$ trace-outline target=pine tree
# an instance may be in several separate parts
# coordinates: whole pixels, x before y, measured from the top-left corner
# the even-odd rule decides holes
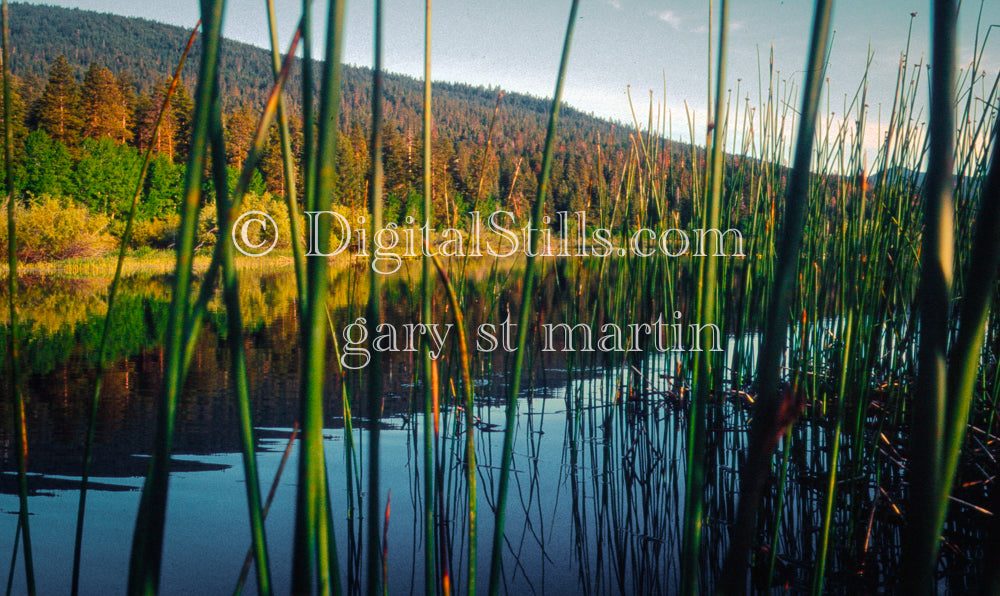
[[[28,129],[25,125],[25,103],[22,97],[22,93],[23,83],[15,77],[12,77],[11,86],[11,100],[12,116],[11,121],[14,140],[14,145],[15,155],[20,155],[23,150],[25,139],[28,133]],[[3,131],[2,125],[4,118],[2,111],[0,111],[0,131]],[[2,92],[0,92],[0,99],[2,99]]]
[[[263,176],[269,192],[280,197],[284,196],[285,192],[284,165],[278,125],[272,125],[265,145],[259,168]]]
[[[172,113],[175,124],[174,139],[175,161],[180,162],[186,161],[190,150],[191,122],[193,110],[193,102],[185,84],[179,84],[171,99],[171,105]]]
[[[49,73],[49,78],[35,111],[38,127],[47,132],[52,139],[60,141],[71,147],[76,145],[81,122],[79,93],[79,89],[74,77],[72,68],[64,55],[60,55],[53,64]]]
[[[227,144],[229,153],[228,158],[228,164],[240,170],[252,144],[254,135],[256,131],[256,120],[247,107],[244,105],[230,115],[226,122],[226,128]]]
[[[92,62],[86,74],[81,91],[81,98],[83,117],[82,133],[84,137],[93,138],[109,137],[120,142],[126,137],[126,129],[128,109],[124,95],[117,81],[111,71]]]
[[[133,128],[135,120],[135,113],[137,105],[137,98],[135,90],[135,82],[130,72],[124,71],[119,73],[117,80],[117,84],[121,93],[125,107],[125,111],[122,115],[122,119],[120,131],[122,135],[121,142],[124,143],[134,139],[134,133]]]
[[[168,158],[174,159],[175,153],[175,138],[177,127],[174,111],[169,106],[165,112],[155,135],[153,134],[156,121],[162,106],[167,98],[167,92],[169,88],[169,81],[161,80],[154,88],[149,97],[141,97],[137,103],[135,115],[135,139],[137,147],[142,151],[152,144],[154,152],[166,154]]]
[[[72,175],[73,161],[68,150],[64,144],[53,139],[44,130],[37,130],[30,133],[26,139],[20,176],[18,176],[21,188],[30,198],[37,198],[43,195],[62,196],[72,192]]]

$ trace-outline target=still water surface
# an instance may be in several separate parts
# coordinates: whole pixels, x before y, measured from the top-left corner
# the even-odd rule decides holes
[[[584,358],[535,350],[530,357],[530,390],[519,401],[503,569],[507,593],[670,593],[678,589],[686,423],[680,388],[673,377],[679,355],[660,354],[606,366],[600,355]],[[31,529],[39,594],[67,593],[70,586],[81,455],[104,303],[105,282],[82,279],[25,278],[19,305],[27,377]],[[178,408],[161,587],[166,594],[231,593],[250,544],[237,410],[230,391],[224,312],[216,305],[208,318]],[[122,593],[125,589],[131,536],[152,439],[163,362],[160,338],[169,298],[169,278],[134,276],[126,280],[111,344],[114,362],[106,374],[100,407],[84,538],[82,594]],[[285,270],[247,274],[241,281],[250,387],[263,496],[270,489],[297,419],[300,357],[293,276]],[[422,388],[414,382],[414,353],[389,353],[381,430],[382,504],[391,498],[387,535],[389,593],[423,593],[422,466],[423,415],[418,412]],[[355,478],[348,479],[341,376],[333,353],[329,354],[325,441],[342,581],[349,593],[362,589],[365,509],[367,437],[359,373],[346,376],[354,416]],[[828,432],[805,420],[795,430],[776,569],[779,587],[808,587],[821,514]],[[871,531],[864,578],[856,573],[855,553],[834,541],[828,586],[872,590],[889,583],[896,573],[901,525],[875,487],[845,476],[842,522],[835,532]],[[735,508],[736,464],[750,410],[736,391],[709,411],[711,436],[703,572],[706,580],[718,570]],[[502,403],[510,353],[478,354],[476,367],[479,530],[479,578],[486,582],[504,422]],[[463,413],[443,397],[437,453],[453,586],[464,586],[466,545]],[[296,464],[294,447],[278,484],[266,524],[276,591],[287,594],[290,583]],[[465,315],[471,328],[516,313],[519,272],[495,267],[470,272]],[[18,518],[11,407],[4,401],[0,434],[0,560],[8,566]],[[335,271],[329,304],[334,332],[362,314],[368,284],[355,270]],[[419,302],[415,270],[405,269],[386,283],[385,320],[399,324],[415,321]],[[572,309],[554,307],[576,282],[571,271],[549,268],[536,299],[536,311],[547,322],[577,321]],[[941,587],[959,590],[976,571],[971,561],[951,561]],[[974,515],[959,524],[960,547],[977,549],[983,538]],[[456,376],[454,351],[447,347],[440,362],[442,378]],[[727,338],[726,370],[753,364],[734,355],[734,338]],[[581,311],[601,319],[600,302],[583,300]],[[878,483],[898,487],[899,474],[888,467]],[[15,594],[26,589],[20,559],[13,583]],[[447,314],[447,298],[439,291],[436,309]],[[869,511],[872,517],[848,515],[851,510]],[[761,522],[769,528],[776,522],[770,513]]]

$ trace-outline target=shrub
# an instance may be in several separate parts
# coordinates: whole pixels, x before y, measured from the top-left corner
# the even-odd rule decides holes
[[[161,249],[170,248],[175,242],[177,226],[179,221],[178,216],[174,215],[163,218],[156,218],[148,220],[134,222],[132,234],[129,244],[131,248],[149,247]]]
[[[107,232],[107,218],[89,213],[87,209],[66,199],[59,199],[46,194],[35,198],[35,202],[27,208],[17,203],[15,210],[17,251],[18,260],[25,263],[97,256],[103,255],[114,248],[114,240]],[[0,229],[0,252],[6,260],[8,251],[7,228],[4,224]]]
[[[134,222],[132,235],[129,245],[134,248],[146,246],[161,249],[174,248],[180,223],[180,217],[178,213],[173,214],[148,220]],[[215,240],[215,207],[213,203],[203,206],[199,214],[195,243],[196,247],[214,246]]]
[[[274,219],[279,231],[276,248],[283,249],[291,247],[290,234],[290,222],[287,207],[284,201],[274,197],[269,193],[265,192],[260,194],[248,192],[243,199],[239,213],[236,217],[237,220],[242,214],[253,211],[264,212]],[[257,226],[252,226],[249,230],[249,239],[253,242],[261,242],[260,236],[264,231]],[[304,218],[300,217],[300,236],[305,242],[305,234],[303,229],[305,225]],[[227,238],[231,231],[227,231]]]

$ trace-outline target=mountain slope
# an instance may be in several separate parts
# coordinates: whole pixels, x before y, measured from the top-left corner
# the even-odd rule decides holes
[[[436,177],[446,197],[453,192],[469,200],[485,162],[487,196],[502,202],[506,198],[530,199],[534,193],[535,175],[540,163],[550,101],[516,93],[505,93],[489,156],[482,153],[500,89],[457,84],[435,83],[434,107]],[[12,71],[24,81],[24,93],[28,101],[43,88],[49,68],[57,56],[66,55],[79,81],[93,61],[117,74],[128,73],[138,93],[145,94],[173,70],[191,31],[151,21],[73,9],[23,4],[11,4]],[[629,134],[613,124],[565,106],[561,113],[557,159],[553,175],[553,197],[556,208],[585,209],[597,194],[614,186],[621,162],[632,150]],[[418,176],[422,109],[422,82],[407,76],[389,74],[385,78],[386,120],[390,129],[387,141],[387,168],[395,161],[398,172],[387,172],[388,192],[402,198],[420,185],[412,184]],[[256,111],[262,105],[273,80],[269,51],[248,44],[226,41],[221,57],[221,90],[229,111],[245,105]],[[369,127],[371,70],[345,65],[343,76],[342,131],[351,135],[355,148],[362,144]],[[182,77],[189,88],[194,89],[201,42],[197,42]],[[287,86],[291,101],[298,104],[302,73],[297,63]],[[677,144],[669,154],[682,150]]]

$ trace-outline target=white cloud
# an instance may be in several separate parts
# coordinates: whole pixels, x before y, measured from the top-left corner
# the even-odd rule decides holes
[[[730,33],[746,31],[746,26],[745,22],[739,21],[737,22],[730,23],[728,28]],[[691,33],[700,34],[705,34],[709,31],[707,25],[702,24],[690,30]],[[715,27],[716,31],[717,27]]]
[[[602,0],[604,4],[609,6],[616,10],[621,10],[622,5],[620,0]]]
[[[673,10],[665,10],[656,14],[656,16],[662,21],[666,23],[675,29],[679,29],[682,19]]]

